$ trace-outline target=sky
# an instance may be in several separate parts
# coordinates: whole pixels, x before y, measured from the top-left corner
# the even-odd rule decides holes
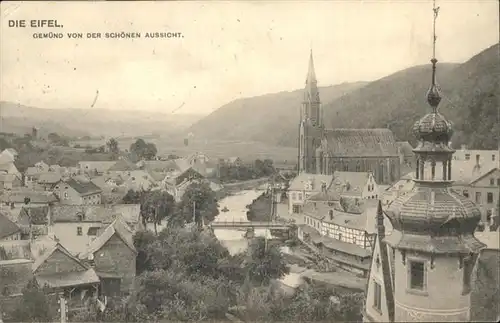
[[[346,82],[375,80],[411,66],[429,63],[432,53],[432,1],[421,0],[407,1],[393,0],[365,1],[351,0],[347,1],[279,1],[254,2],[250,1],[226,2],[191,1],[171,2],[1,2],[0,48],[0,99],[42,108],[136,109],[177,113],[207,114],[234,99],[303,88],[307,71],[309,52],[313,50],[318,86],[326,86]],[[436,28],[438,38],[436,56],[440,62],[464,62],[481,51],[499,42],[499,0],[437,0],[436,5],[440,7]],[[9,28],[8,20],[31,20],[55,19],[63,28]],[[141,32],[142,39],[106,39],[104,32]],[[180,32],[184,38],[144,39],[145,32]],[[33,33],[63,33],[63,39],[34,39]],[[83,32],[84,39],[69,39],[66,33]],[[102,39],[86,39],[86,33],[102,33]]]

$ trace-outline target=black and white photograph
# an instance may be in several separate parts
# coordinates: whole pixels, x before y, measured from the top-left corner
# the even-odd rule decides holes
[[[500,0],[385,0],[179,1],[2,1],[0,25],[0,322],[224,322],[228,323],[315,322],[500,322]]]

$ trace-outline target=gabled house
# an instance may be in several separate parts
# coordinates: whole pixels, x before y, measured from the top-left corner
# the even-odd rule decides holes
[[[36,189],[46,191],[51,191],[55,185],[56,184],[63,179],[59,172],[49,172],[47,173],[43,173],[38,176],[37,182],[33,184],[33,187],[36,191]]]
[[[325,183],[328,191],[335,176],[331,175],[315,174],[302,173],[291,180],[288,190],[289,206],[289,214],[296,213],[302,213],[302,209],[306,200],[313,195],[317,194],[322,192],[324,188]]]
[[[208,156],[202,153],[198,152],[193,154],[186,158],[187,161],[191,167],[202,175],[206,177],[211,177],[216,175],[218,167],[217,162],[212,161]]]
[[[101,204],[102,189],[89,180],[77,179],[75,178],[71,178],[66,181],[59,181],[54,187],[54,192],[59,198],[61,204],[72,205],[92,205]]]
[[[334,179],[332,185],[336,190],[340,190],[342,191],[341,195],[347,197],[352,197],[362,199],[378,199],[379,193],[378,185],[375,180],[373,173],[369,172],[334,172]]]
[[[90,299],[95,299],[98,295],[100,280],[93,268],[83,262],[73,255],[59,243],[53,249],[45,253],[37,259],[33,265],[33,274],[39,285],[47,287],[51,290],[57,292],[63,292],[68,301],[69,305],[83,304]]]
[[[124,178],[123,186],[130,190],[140,191],[141,190],[148,190],[155,186],[156,182],[152,176],[147,171],[143,170],[132,170],[134,171],[127,172],[127,174],[123,176]]]
[[[24,176],[25,182],[25,186],[31,189],[34,189],[35,184],[37,183],[39,178],[41,174],[49,173],[50,171],[50,166],[41,160],[40,162],[38,162],[33,166],[27,168],[24,174],[26,175]]]
[[[0,213],[0,243],[3,241],[20,240],[21,238],[21,230],[17,224],[12,221],[6,216],[4,214]]]
[[[172,195],[177,202],[181,200],[186,190],[193,182],[205,180],[203,176],[190,167],[181,172],[175,172],[167,174],[164,180],[163,179],[162,187],[164,187],[168,193]]]
[[[51,207],[51,222],[48,235],[56,238],[69,250],[74,254],[83,253],[97,236],[102,228],[111,223],[119,216],[124,221],[133,232],[143,229],[140,217],[140,204],[117,204],[108,206],[104,205],[59,205]]]
[[[97,274],[101,280],[102,293],[106,296],[116,295],[121,293],[126,294],[131,293],[134,288],[136,269],[136,261],[137,251],[134,246],[133,241],[133,232],[123,220],[121,217],[117,217],[112,223],[108,225],[96,239],[92,241],[87,251],[79,255],[79,258],[93,264]]]

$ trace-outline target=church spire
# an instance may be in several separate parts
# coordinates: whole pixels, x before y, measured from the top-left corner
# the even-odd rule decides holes
[[[435,0],[434,0],[433,5],[433,10],[434,14],[433,21],[433,56],[431,60],[432,66],[432,74],[431,85],[427,93],[427,100],[429,104],[432,108],[434,113],[437,113],[437,108],[441,100],[441,97],[437,88],[436,81],[436,63],[438,62],[435,56],[436,42],[437,38],[436,33],[436,20],[438,16],[439,8],[440,7],[436,7]]]
[[[309,64],[307,77],[306,84],[310,85],[313,84],[317,83],[317,81],[314,67],[313,54],[312,50],[311,48],[310,53]]]

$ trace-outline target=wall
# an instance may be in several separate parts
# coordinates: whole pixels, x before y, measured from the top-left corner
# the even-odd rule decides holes
[[[121,286],[122,292],[131,292],[134,287],[136,267],[136,255],[115,233],[105,244],[102,248],[94,253],[95,270],[99,272],[112,273],[116,274],[117,273],[123,275]]]
[[[55,250],[52,254],[38,269],[35,273],[35,275],[50,275],[56,273],[63,273],[83,271],[85,268],[69,257],[60,250]]]
[[[463,286],[463,270],[459,268],[459,262],[458,257],[441,256],[441,257],[436,256],[434,261],[435,267],[431,269],[429,258],[421,254],[406,252],[406,266],[403,262],[403,258],[400,251],[396,251],[395,256],[395,321],[401,322],[416,321],[421,321],[432,322],[441,321],[464,322],[468,321],[470,302],[470,293],[462,296]],[[415,259],[425,261],[425,278],[427,289],[425,292],[415,292],[408,289],[409,283],[409,268],[411,259]],[[445,285],[446,292],[442,292]]]
[[[60,201],[61,204],[68,205],[81,205],[83,204],[83,200],[79,193],[71,187],[65,183],[59,182],[54,188],[54,193],[59,197]]]
[[[90,236],[87,234],[89,228],[94,227],[99,227],[99,228],[103,226],[101,222],[57,222],[49,227],[49,236],[55,236],[59,239],[61,244],[67,249],[73,253],[84,252],[86,248],[90,242],[96,236]],[[82,236],[77,235],[78,226],[82,228]]]

